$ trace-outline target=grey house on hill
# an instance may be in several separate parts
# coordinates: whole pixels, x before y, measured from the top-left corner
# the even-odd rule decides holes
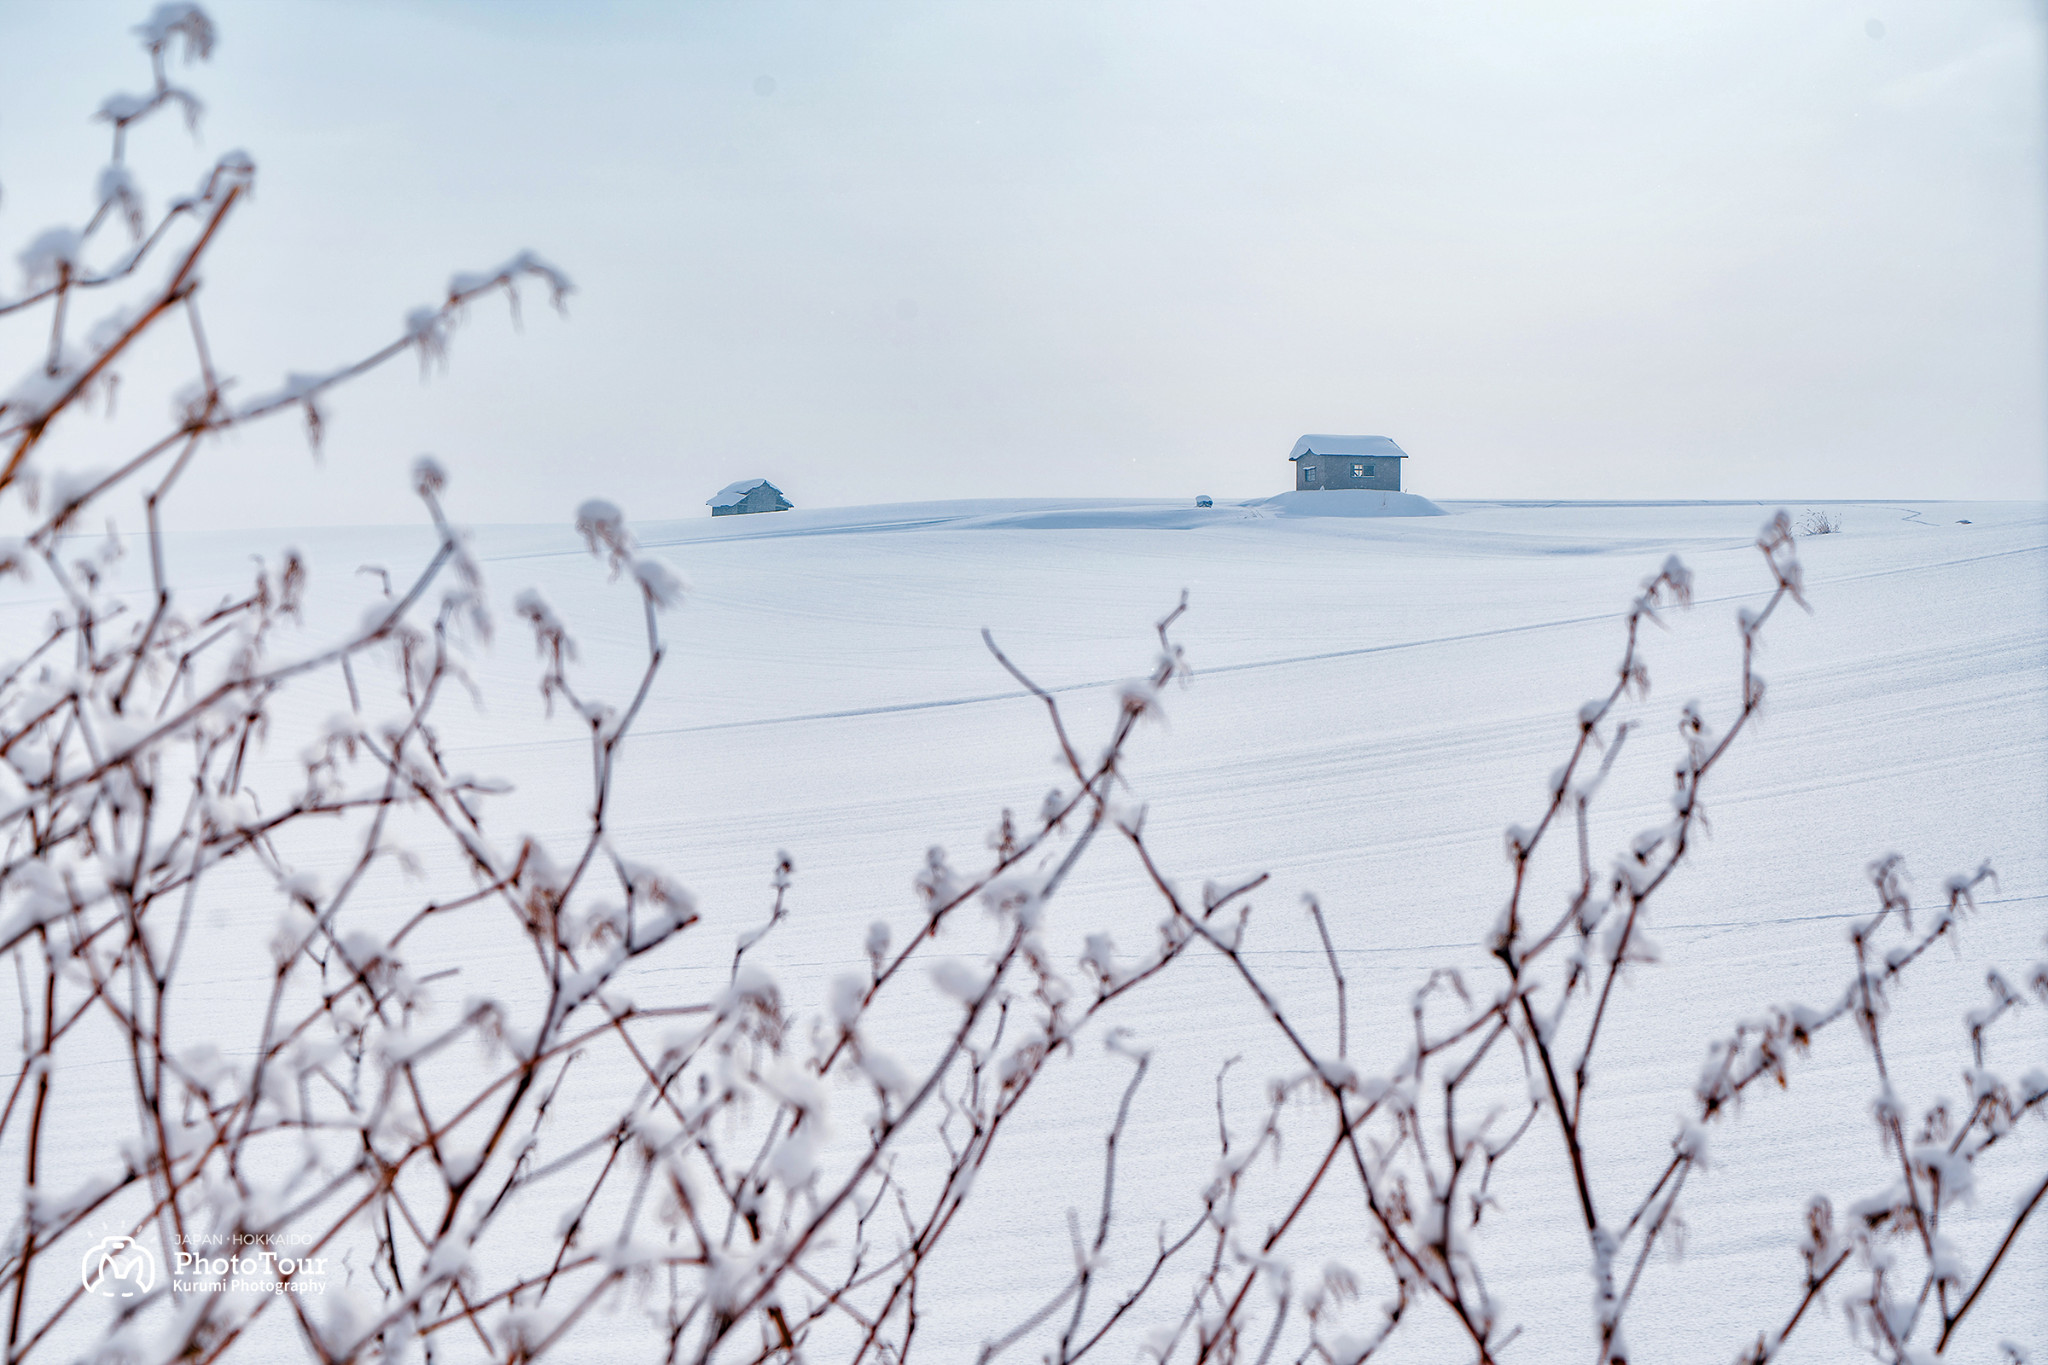
[[[791,509],[793,505],[766,479],[756,478],[740,480],[728,485],[707,501],[713,516],[773,512]]]
[[[1407,456],[1392,439],[1382,436],[1311,435],[1301,436],[1289,457],[1296,465],[1296,490],[1363,489],[1401,491],[1401,463]]]

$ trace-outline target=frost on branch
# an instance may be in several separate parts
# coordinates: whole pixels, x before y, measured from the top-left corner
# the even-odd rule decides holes
[[[152,58],[160,58],[174,39],[181,40],[182,58],[187,62],[210,58],[216,38],[216,31],[210,18],[198,5],[177,0],[157,6],[143,23],[136,26],[135,31]]]
[[[624,515],[617,505],[606,500],[594,498],[585,501],[578,507],[575,518],[575,528],[592,554],[607,559],[614,574],[630,561],[636,544],[626,527]]]

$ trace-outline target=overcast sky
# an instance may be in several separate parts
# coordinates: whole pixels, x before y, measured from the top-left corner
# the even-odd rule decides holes
[[[404,518],[402,469],[425,449],[452,467],[460,515],[475,521],[556,520],[583,495],[608,494],[642,517],[704,515],[703,499],[735,477],[769,476],[801,507],[976,496],[1252,496],[1291,486],[1287,452],[1302,432],[1385,433],[1409,451],[1408,486],[1440,497],[2048,497],[2044,10],[2028,3],[1259,4],[1075,3],[614,4],[444,0],[364,4],[212,0],[222,38],[213,61],[176,72],[209,103],[198,146],[169,121],[139,137],[130,160],[157,203],[221,151],[246,146],[260,171],[205,281],[217,351],[250,392],[376,347],[449,276],[532,247],[579,284],[567,321],[534,307],[516,334],[498,306],[479,309],[430,384],[408,363],[336,397],[321,465],[289,426],[217,451],[177,507],[183,524],[299,524]],[[84,218],[107,133],[88,116],[107,92],[144,87],[147,66],[127,31],[148,5],[0,0],[0,295],[19,288],[12,257],[41,228]],[[107,427],[108,463],[165,408],[139,396]]]

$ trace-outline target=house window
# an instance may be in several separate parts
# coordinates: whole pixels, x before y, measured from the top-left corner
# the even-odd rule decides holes
[[[1306,464],[1302,466],[1304,481],[1311,482],[1315,481],[1317,472],[1315,464]]]
[[[1354,463],[1352,467],[1352,476],[1356,478],[1368,476],[1371,472],[1370,466],[1360,463]]]

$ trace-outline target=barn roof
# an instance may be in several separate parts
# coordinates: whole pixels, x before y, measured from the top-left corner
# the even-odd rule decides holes
[[[1297,460],[1305,455],[1360,456],[1399,459],[1409,458],[1391,438],[1374,435],[1347,435],[1309,434],[1301,437],[1294,446],[1289,460]]]
[[[706,506],[717,507],[735,505],[749,493],[756,489],[765,485],[779,496],[781,492],[764,478],[751,478],[732,482],[706,501]]]

